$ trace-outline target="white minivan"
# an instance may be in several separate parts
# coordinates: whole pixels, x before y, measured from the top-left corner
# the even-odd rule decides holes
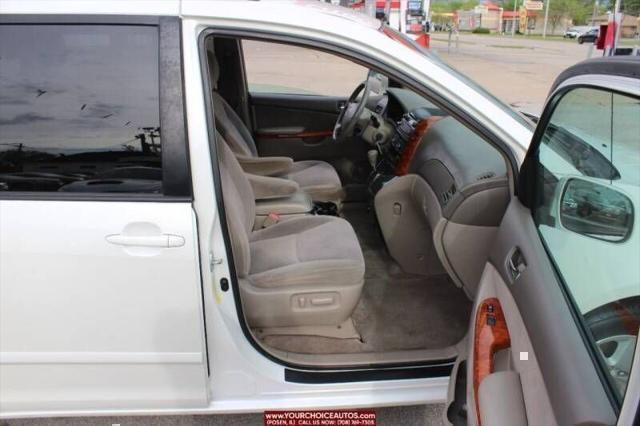
[[[578,64],[557,77],[537,126],[398,32],[361,14],[319,2],[89,1],[0,1],[0,418],[99,415],[216,413],[446,403],[445,421],[454,424],[630,424],[638,420],[640,357],[636,352],[640,315],[640,230],[635,213],[640,206],[640,58],[602,58]]]

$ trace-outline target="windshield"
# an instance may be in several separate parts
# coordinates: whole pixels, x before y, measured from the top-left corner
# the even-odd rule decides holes
[[[532,130],[535,128],[534,123],[522,114],[496,97],[474,81],[446,63],[438,56],[431,51],[418,44],[414,40],[402,33],[392,28],[385,24],[380,27],[380,31],[395,41],[409,48],[426,56],[441,67],[445,69],[467,85],[491,100],[504,111],[510,115],[521,124]]]

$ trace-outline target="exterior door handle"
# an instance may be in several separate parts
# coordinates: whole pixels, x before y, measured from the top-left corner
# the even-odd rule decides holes
[[[185,240],[182,236],[170,234],[166,234],[146,236],[142,235],[132,235],[112,234],[105,237],[106,241],[112,244],[129,247],[150,247],[169,248],[180,247],[185,244]]]

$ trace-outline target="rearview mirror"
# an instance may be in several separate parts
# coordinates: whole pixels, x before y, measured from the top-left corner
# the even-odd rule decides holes
[[[368,85],[369,91],[379,96],[385,93],[389,85],[388,78],[384,75],[377,72],[371,70],[368,75]]]
[[[613,242],[620,242],[625,240],[632,231],[634,216],[633,204],[629,197],[610,185],[605,185],[589,180],[577,178],[569,178],[564,185],[561,199],[559,217],[563,227],[578,234]]]

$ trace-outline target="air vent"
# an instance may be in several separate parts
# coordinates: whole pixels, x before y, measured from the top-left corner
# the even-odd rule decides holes
[[[455,185],[451,185],[451,187],[446,191],[441,193],[441,201],[443,205],[445,205],[452,199],[456,192],[456,188]]]
[[[415,115],[411,112],[405,115],[405,118],[413,127],[418,120],[417,119]]]
[[[494,172],[488,172],[483,174],[482,174],[476,178],[476,181],[478,181],[492,178],[496,175],[495,174]]]

